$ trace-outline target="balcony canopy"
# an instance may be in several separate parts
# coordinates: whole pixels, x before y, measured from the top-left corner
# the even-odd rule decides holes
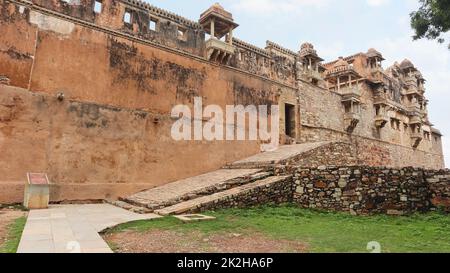
[[[232,14],[224,9],[220,4],[216,3],[207,10],[201,14],[199,22],[203,27],[207,33],[219,39],[220,39],[226,35],[231,31],[239,26],[238,24],[234,22]]]

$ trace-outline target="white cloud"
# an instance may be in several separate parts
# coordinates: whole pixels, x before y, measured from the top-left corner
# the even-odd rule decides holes
[[[345,43],[341,41],[335,41],[332,43],[316,43],[315,45],[316,49],[321,57],[325,59],[325,62],[337,59],[338,57],[342,56],[345,49]]]
[[[312,8],[310,7],[322,8],[328,5],[332,0],[238,0],[240,1],[235,1],[231,8],[234,10],[261,15],[272,15],[275,13],[296,13],[302,11],[303,8]]]
[[[367,0],[367,4],[372,7],[377,7],[382,6],[388,4],[389,4],[390,0]]]

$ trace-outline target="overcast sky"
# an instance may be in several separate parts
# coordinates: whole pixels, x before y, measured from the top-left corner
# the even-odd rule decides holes
[[[314,44],[319,53],[327,62],[342,56],[347,56],[360,52],[366,52],[369,48],[374,47],[383,54],[386,59],[384,63],[385,68],[396,62],[408,58],[420,69],[427,80],[427,91],[426,95],[430,102],[429,108],[430,120],[446,136],[450,135],[450,52],[445,45],[426,40],[412,41],[413,34],[409,22],[409,13],[417,9],[419,0],[223,0],[218,2],[226,9],[233,13],[236,22],[240,25],[235,32],[235,37],[264,48],[266,40],[271,40],[297,52],[302,42],[310,42]],[[210,0],[146,0],[151,4],[166,9],[193,20],[198,20],[200,13],[218,1]],[[444,150],[447,166],[450,166],[450,138],[444,137]]]

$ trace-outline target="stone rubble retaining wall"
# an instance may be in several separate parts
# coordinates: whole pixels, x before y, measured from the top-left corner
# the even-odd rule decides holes
[[[350,143],[344,142],[333,142],[323,145],[318,148],[308,151],[290,159],[282,163],[284,165],[294,165],[306,167],[318,167],[324,165],[334,165],[349,166],[358,164],[358,160],[356,154],[356,150],[354,146]]]
[[[444,209],[450,212],[450,171],[447,169],[443,170],[429,170],[425,171],[426,180],[429,186],[431,197],[431,202],[434,207],[439,207]]]
[[[228,196],[222,198],[218,200],[214,200],[208,203],[203,203],[188,212],[191,213],[195,213],[219,209],[234,208],[245,208],[258,205],[267,204],[276,204],[291,203],[293,194],[293,184],[292,177],[287,177],[287,178],[274,183],[257,187]]]
[[[438,209],[450,212],[450,170],[427,170],[410,167],[399,169],[383,167],[353,166],[328,166],[310,167],[287,165],[280,165],[275,168],[274,172],[276,176],[264,177],[260,180],[240,186],[221,191],[195,199],[189,200],[161,210],[168,210],[168,214],[193,213],[220,209],[237,208],[244,208],[267,204],[274,204],[293,203],[305,208],[348,212],[355,215],[386,214],[391,215],[404,215],[419,212],[426,212]],[[124,203],[131,210],[141,213],[146,213],[137,207]]]
[[[345,211],[355,214],[365,214],[384,213],[394,215],[401,215],[420,211],[424,212],[440,207],[450,211],[450,170],[432,171],[415,168],[394,169],[379,167],[363,167],[359,166],[349,167],[323,166],[316,168],[309,168],[294,166],[280,166],[275,172],[280,175],[292,174],[294,186],[293,197],[293,202],[303,207],[339,211]]]

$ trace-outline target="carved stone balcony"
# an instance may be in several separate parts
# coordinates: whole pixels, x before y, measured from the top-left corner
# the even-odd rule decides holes
[[[405,81],[406,85],[411,86],[417,87],[417,85],[418,81],[417,81],[416,77],[412,76],[409,76],[405,78]]]
[[[207,41],[206,42],[205,47],[206,45],[206,50],[207,58],[209,61],[218,62],[222,64],[227,65],[232,56],[235,54],[235,47],[227,43],[217,39],[213,38],[212,38]]]
[[[382,83],[384,78],[383,71],[384,70],[380,67],[372,67],[374,68],[370,68],[370,78],[369,80],[375,83]]]
[[[417,87],[413,86],[409,86],[406,90],[405,88],[404,94],[407,95],[415,95],[422,96],[422,95],[419,91]]]
[[[350,133],[354,130],[361,119],[361,115],[360,113],[352,112],[347,112],[349,113],[345,113],[344,118],[345,127],[346,131]]]
[[[352,101],[360,101],[360,100],[362,93],[360,89],[358,87],[354,86],[355,87],[346,87],[341,89],[340,92],[342,95],[343,96],[342,99],[343,102]]]
[[[383,93],[378,94],[374,96],[374,105],[388,105],[388,98],[387,94],[383,92]]]
[[[315,80],[322,80],[323,77],[322,77],[321,73],[317,71],[312,69],[308,69],[303,71],[303,77],[307,79],[308,80],[314,79]]]
[[[422,140],[423,138],[423,133],[421,132],[414,131],[416,132],[412,132],[411,135],[412,146],[415,148],[417,148]]]
[[[411,115],[420,115],[422,111],[422,110],[419,104],[417,103],[410,103],[410,104],[406,106],[408,113],[409,111]]]
[[[387,114],[377,114],[375,118],[375,125],[377,128],[381,128],[385,127],[385,125],[389,122],[389,118]]]
[[[420,95],[421,97],[422,93],[420,91],[419,93],[419,88],[417,83],[417,79],[413,77],[409,77],[405,79],[406,88],[404,94],[407,95]]]
[[[410,125],[419,125],[423,124],[423,121],[421,117],[416,115],[412,116],[411,115],[409,122]]]
[[[422,96],[425,92],[425,88],[423,84],[422,84],[418,86],[418,91]]]

